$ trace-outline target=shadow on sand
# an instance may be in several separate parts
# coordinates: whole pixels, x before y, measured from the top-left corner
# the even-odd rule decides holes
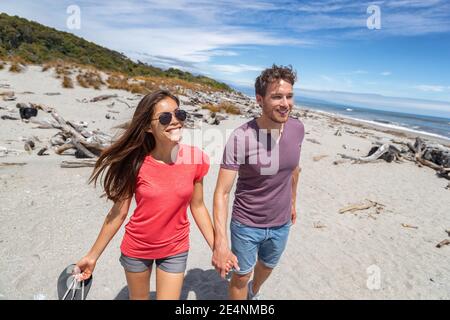
[[[197,268],[188,270],[185,276],[180,299],[183,300],[187,300],[189,295],[189,299],[204,300],[226,300],[228,297],[228,282],[220,277],[218,273],[214,269],[208,270],[204,270]],[[125,286],[117,295],[113,300],[128,300],[129,295],[127,286]],[[156,292],[152,290],[149,294],[151,300],[156,300]],[[191,293],[190,297],[189,292],[193,292],[194,296],[193,298]]]

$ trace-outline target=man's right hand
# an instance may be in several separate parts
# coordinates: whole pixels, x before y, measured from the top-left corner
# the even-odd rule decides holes
[[[215,268],[222,278],[224,278],[229,270],[230,264],[234,269],[239,270],[239,267],[237,258],[231,251],[227,246],[217,246],[219,247],[214,247],[212,260],[212,264]]]

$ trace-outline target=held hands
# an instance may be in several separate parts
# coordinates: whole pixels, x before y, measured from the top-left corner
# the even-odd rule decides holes
[[[225,275],[226,277],[233,268],[233,264],[234,265],[232,260],[230,258],[228,261],[227,259],[225,271]]]
[[[212,264],[223,279],[230,272],[232,268],[239,270],[239,267],[237,258],[231,251],[227,246],[221,246],[223,247],[214,248],[212,260]]]

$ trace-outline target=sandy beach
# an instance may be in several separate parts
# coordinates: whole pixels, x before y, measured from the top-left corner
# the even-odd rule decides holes
[[[303,121],[306,131],[301,158],[301,171],[297,199],[298,221],[292,228],[287,248],[279,266],[261,290],[264,299],[450,299],[450,246],[436,247],[439,242],[450,237],[445,231],[450,229],[450,190],[446,189],[449,181],[437,177],[434,170],[408,161],[401,163],[379,161],[372,163],[358,164],[347,161],[336,165],[332,162],[342,159],[339,153],[355,156],[366,156],[373,143],[394,140],[412,141],[413,134],[389,130],[309,110]],[[36,149],[45,146],[58,129],[37,129],[35,124],[16,120],[1,120],[0,147],[22,151],[0,157],[0,240],[0,299],[57,299],[56,285],[58,276],[65,267],[81,258],[93,243],[112,204],[101,197],[102,190],[86,183],[93,168],[60,168],[62,160],[74,159],[72,152],[58,156],[50,149],[47,156],[37,156],[37,151],[25,152],[23,138],[37,136],[41,142]],[[0,69],[0,92],[14,91],[17,101],[0,101],[0,115],[19,113],[16,104],[33,102],[55,108],[67,120],[88,122],[88,130],[99,129],[112,135],[120,132],[113,127],[130,119],[134,111],[125,104],[108,100],[92,103],[81,102],[102,94],[114,94],[135,107],[139,101],[129,92],[104,88],[100,90],[82,88],[64,89],[52,70],[42,72],[40,66],[28,66],[26,71],[16,74]],[[191,218],[191,247],[181,299],[227,299],[227,282],[219,277],[212,266],[210,250]],[[204,148],[213,160],[209,173],[204,179],[205,202],[210,211],[219,167],[219,160],[227,132],[250,119],[230,115],[217,126],[202,123],[200,129],[184,129],[183,143],[192,143]],[[123,225],[98,262],[88,299],[128,299],[125,275],[119,262],[120,246],[124,230]],[[339,214],[340,208],[369,199],[382,205],[377,213],[375,208]],[[51,119],[49,115],[40,110],[36,119]],[[150,296],[154,297],[155,281],[152,273]],[[5,165],[5,163],[25,163],[21,165]],[[340,127],[342,135],[334,135]],[[211,143],[214,134],[220,137]],[[53,92],[61,95],[45,95]]]

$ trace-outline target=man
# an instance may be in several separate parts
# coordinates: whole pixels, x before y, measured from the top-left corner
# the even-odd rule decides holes
[[[274,65],[270,69],[265,69],[255,81],[256,100],[262,109],[262,114],[259,118],[249,121],[234,131],[226,145],[214,195],[214,209],[215,241],[212,263],[224,278],[228,258],[239,266],[233,272],[229,287],[229,299],[258,299],[261,286],[268,278],[281,257],[286,245],[290,227],[296,220],[296,193],[299,174],[299,163],[301,147],[304,136],[304,127],[301,121],[288,117],[294,105],[293,94],[293,86],[296,80],[296,75],[292,68]],[[238,177],[230,227],[231,241],[231,252],[229,248],[226,230],[228,199],[237,174]]]

